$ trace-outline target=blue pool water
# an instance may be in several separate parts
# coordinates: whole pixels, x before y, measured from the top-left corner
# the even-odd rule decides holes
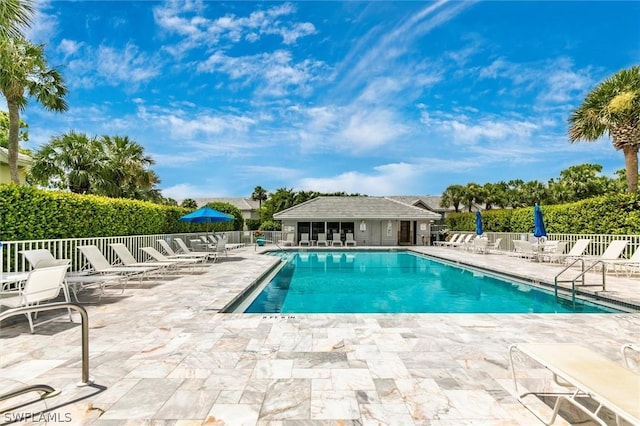
[[[332,252],[275,252],[288,262],[284,266],[255,299],[244,312],[251,313],[575,313],[600,313],[617,311],[586,302],[577,304],[574,311],[570,301],[561,300],[557,304],[553,294],[521,283],[511,282],[475,271],[453,266],[408,252],[362,251],[336,251]]]

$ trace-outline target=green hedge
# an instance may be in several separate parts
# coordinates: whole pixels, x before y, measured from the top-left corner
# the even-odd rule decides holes
[[[596,234],[640,234],[640,194],[616,194],[593,198],[569,204],[541,206],[544,218],[547,233]],[[487,232],[508,232],[529,233],[533,232],[533,206],[531,207],[508,210],[488,210],[482,211],[483,223],[483,230]],[[449,229],[463,231],[475,231],[475,213],[454,213],[447,216],[446,223]]]
[[[88,195],[82,195],[65,192],[41,190],[30,187],[11,185],[0,185],[0,240],[5,241],[114,236],[159,234],[204,231],[208,226],[178,221],[179,217],[193,210],[174,206],[165,206],[148,202],[124,199],[117,199]],[[208,225],[209,230],[233,230],[239,221],[241,230],[242,224],[242,215],[235,207],[225,204],[225,211],[236,216],[236,221],[228,223]]]

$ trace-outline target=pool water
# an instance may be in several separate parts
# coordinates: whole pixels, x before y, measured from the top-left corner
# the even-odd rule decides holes
[[[522,283],[514,282],[468,269],[458,267],[430,259],[410,252],[394,251],[351,251],[309,252],[275,252],[287,262],[246,309],[246,313],[576,313],[609,313],[618,311],[586,302],[577,303],[575,311],[570,301],[560,299],[557,303],[552,292],[547,292]]]

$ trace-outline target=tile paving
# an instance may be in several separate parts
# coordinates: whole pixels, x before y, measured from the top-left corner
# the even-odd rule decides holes
[[[542,424],[515,399],[508,358],[508,345],[519,342],[577,342],[620,362],[620,345],[640,341],[640,313],[563,315],[509,314],[230,314],[218,312],[278,261],[249,247],[233,252],[201,273],[186,274],[150,282],[131,282],[123,294],[111,289],[101,298],[87,290],[79,294],[89,313],[90,339],[90,374],[104,390],[93,387],[78,387],[81,365],[80,326],[61,316],[59,320],[36,328],[36,334],[30,335],[25,317],[6,320],[0,329],[0,390],[7,391],[26,384],[47,383],[63,391],[59,396],[0,415],[0,424],[33,414],[32,420],[19,422],[25,424],[86,424],[101,425],[142,424],[175,425],[515,425]],[[551,283],[560,267],[499,255],[480,255],[447,248],[419,247],[414,250],[447,259],[528,277],[541,283]],[[612,276],[605,297],[640,302],[640,279]],[[548,374],[539,367],[522,365],[529,386],[548,386]],[[556,424],[589,424],[569,412]],[[540,408],[550,415],[549,407]],[[0,402],[0,410],[9,404]]]

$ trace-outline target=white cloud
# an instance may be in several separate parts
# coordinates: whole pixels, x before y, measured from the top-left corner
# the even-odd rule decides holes
[[[344,143],[343,149],[348,151],[361,152],[377,148],[390,142],[402,137],[406,130],[405,126],[400,123],[400,119],[395,117],[395,114],[389,110],[380,109],[357,112],[350,117],[344,129],[340,132],[340,136]]]
[[[162,195],[180,202],[187,198],[208,198],[223,197],[227,195],[225,192],[215,192],[219,190],[214,186],[213,188],[211,184],[196,185],[189,183],[184,183],[175,185],[162,189]]]
[[[82,46],[82,42],[78,42],[64,38],[58,45],[58,50],[63,53],[65,59],[70,56],[74,55]]]
[[[302,190],[309,190],[323,192],[327,192],[344,191],[350,193],[359,193],[371,195],[382,195],[397,194],[400,188],[414,188],[415,180],[423,171],[421,168],[413,164],[403,163],[394,163],[375,167],[371,173],[365,173],[354,171],[345,172],[333,177],[319,178],[305,178],[298,181],[296,188]]]
[[[251,56],[231,57],[219,51],[211,55],[208,59],[197,66],[198,72],[214,73],[218,72],[226,74],[233,80],[239,80],[245,85],[254,82],[259,85],[255,93],[262,95],[279,97],[293,93],[306,94],[311,90],[311,83],[321,78],[320,76],[326,67],[322,62],[310,60],[304,60],[295,64],[290,51],[279,50],[271,53],[263,53]]]
[[[145,81],[149,80],[158,75],[160,71],[157,62],[153,57],[141,52],[137,46],[131,43],[128,43],[123,49],[119,49],[102,45],[98,48],[95,58],[98,74],[113,85],[125,82],[136,84]]]
[[[170,34],[176,34],[186,38],[179,43],[179,49],[169,47],[168,51],[179,53],[204,45],[211,47],[218,46],[224,41],[235,43],[245,40],[255,42],[264,35],[277,35],[281,37],[283,44],[288,45],[295,44],[299,38],[311,35],[316,32],[315,26],[309,22],[294,22],[285,18],[295,14],[296,10],[292,3],[287,3],[262,10],[255,11],[244,17],[230,14],[214,19],[204,17],[205,9],[202,2],[188,2],[183,5],[175,1],[165,3],[161,6],[154,8],[154,18],[158,26]]]
[[[51,7],[51,2],[48,0],[37,0],[34,5],[36,10],[32,23],[29,27],[25,29],[25,34],[26,38],[37,44],[47,44],[52,39],[53,39],[58,30],[59,21],[57,15],[48,14],[47,12]]]

